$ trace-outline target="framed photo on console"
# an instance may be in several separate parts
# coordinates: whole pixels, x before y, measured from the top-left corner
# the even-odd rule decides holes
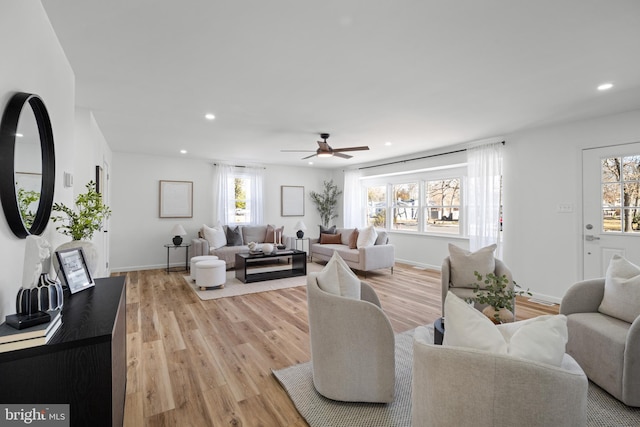
[[[79,248],[74,248],[57,251],[56,254],[60,267],[60,271],[63,278],[71,293],[72,294],[94,286],[95,284],[87,267],[84,252],[82,248],[78,247]]]

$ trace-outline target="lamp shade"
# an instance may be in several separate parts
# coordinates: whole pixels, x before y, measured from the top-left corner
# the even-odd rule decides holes
[[[175,224],[171,230],[171,235],[176,236],[182,236],[187,234],[184,228],[179,224]]]

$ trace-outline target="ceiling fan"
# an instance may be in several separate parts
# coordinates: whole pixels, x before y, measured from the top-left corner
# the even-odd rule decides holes
[[[315,150],[315,154],[310,155],[301,159],[307,159],[315,156],[320,157],[330,157],[334,156],[343,158],[348,159],[354,157],[347,154],[343,154],[343,152],[348,151],[356,151],[369,150],[368,146],[349,147],[341,148],[333,148],[326,142],[330,135],[329,133],[321,133],[320,136],[324,141],[317,141],[319,148]],[[283,152],[313,152],[313,150],[280,150]]]

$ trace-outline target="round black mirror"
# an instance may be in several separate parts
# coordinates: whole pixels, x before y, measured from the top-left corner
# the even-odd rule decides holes
[[[55,182],[55,158],[53,134],[49,115],[43,102],[37,95],[19,92],[12,97],[6,107],[0,126],[0,198],[7,222],[16,237],[24,238],[30,234],[39,235],[44,231],[48,223],[53,202]],[[16,171],[16,164],[30,164],[29,172]],[[16,151],[21,158],[16,158]]]

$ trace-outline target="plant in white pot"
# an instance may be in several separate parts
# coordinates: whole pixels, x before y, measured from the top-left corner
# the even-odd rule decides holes
[[[514,290],[521,287],[513,280],[514,288],[508,288],[509,280],[506,275],[498,276],[492,273],[488,273],[484,277],[476,271],[473,272],[477,280],[484,283],[483,288],[476,282],[473,291],[475,296],[468,299],[479,304],[488,304],[483,313],[496,324],[502,323],[506,321],[512,321],[514,317],[514,309],[513,302],[516,295],[532,295],[529,289],[520,291]]]
[[[63,234],[71,237],[72,241],[60,245],[56,250],[68,249],[78,247],[82,247],[85,254],[90,272],[94,274],[97,267],[97,251],[94,244],[90,241],[96,231],[101,230],[105,219],[111,215],[111,211],[109,207],[103,204],[102,195],[96,191],[96,186],[94,181],[90,181],[86,186],[86,193],[79,194],[75,201],[75,208],[71,208],[59,203],[54,203],[52,210],[54,213],[51,218],[53,222],[62,223],[56,227],[56,230]],[[54,258],[54,265],[58,260]]]

